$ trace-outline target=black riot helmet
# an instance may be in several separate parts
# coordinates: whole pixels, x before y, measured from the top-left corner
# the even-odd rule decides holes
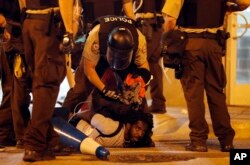
[[[119,70],[123,70],[127,68],[131,62],[133,53],[134,45],[134,41],[131,31],[124,27],[117,27],[113,29],[109,35],[108,40],[108,46],[106,56],[107,56],[107,60],[110,66],[114,69]]]

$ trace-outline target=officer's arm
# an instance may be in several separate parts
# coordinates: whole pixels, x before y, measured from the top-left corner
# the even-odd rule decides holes
[[[101,91],[103,90],[105,86],[99,77],[95,69],[95,68],[97,64],[98,63],[89,60],[85,58],[84,59],[84,70],[85,74],[91,83],[97,88]]]
[[[66,31],[66,32],[71,33],[73,33],[73,4],[74,0],[58,0],[60,9],[60,11],[64,24]]]
[[[100,59],[99,40],[99,33],[100,25],[97,25],[90,31],[85,43],[83,53],[84,70],[85,74],[91,83],[97,88],[101,91],[102,91],[105,85],[103,83],[97,73],[95,69],[95,68],[97,64]]]
[[[162,9],[162,12],[164,17],[164,21],[165,21],[163,25],[163,28],[165,32],[170,31],[168,30],[172,30],[174,29],[176,25],[176,21],[178,17],[184,2],[184,0],[169,0],[167,1],[166,1]]]
[[[19,0],[19,4],[20,10],[21,12],[25,7],[26,9],[26,0]]]
[[[167,32],[174,29],[175,28],[177,19],[173,17],[166,14],[164,14],[164,21],[165,21],[163,25],[164,31]]]
[[[4,16],[4,14],[3,16],[0,12],[0,35],[1,39],[0,37],[1,41],[3,39],[5,41],[9,41],[9,40],[11,37],[10,33],[6,30],[5,26],[7,25],[7,22]]]
[[[132,19],[135,20],[136,19],[133,9],[133,0],[123,0],[123,9],[126,15],[127,16]]]

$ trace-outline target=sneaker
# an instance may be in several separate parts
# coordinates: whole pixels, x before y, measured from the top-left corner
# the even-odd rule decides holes
[[[187,144],[185,148],[187,152],[188,151],[192,151],[203,152],[207,152],[208,150],[206,145],[196,145],[192,143],[188,143],[190,144]]]

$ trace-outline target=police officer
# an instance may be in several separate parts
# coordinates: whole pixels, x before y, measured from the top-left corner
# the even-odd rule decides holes
[[[230,118],[226,102],[226,97],[224,93],[224,89],[226,84],[226,80],[224,68],[222,62],[222,58],[224,55],[225,41],[228,36],[223,30],[224,17],[227,9],[227,0],[204,0],[200,1],[190,0],[168,0],[163,8],[163,12],[165,15],[165,23],[164,27],[167,32],[176,29],[187,33],[187,42],[185,48],[182,62],[184,66],[183,76],[180,79],[187,105],[189,120],[189,127],[191,131],[189,135],[191,142],[186,146],[186,150],[193,151],[207,152],[207,147],[206,142],[208,138],[209,128],[205,118],[204,91],[206,91],[207,101],[214,131],[220,143],[221,151],[228,152],[233,148],[233,141],[235,134],[235,132],[230,123]]]
[[[126,14],[137,20],[139,28],[145,36],[147,41],[148,63],[149,61],[150,71],[153,75],[153,79],[150,84],[150,91],[152,100],[152,104],[149,108],[150,113],[165,113],[166,111],[165,103],[166,101],[165,97],[163,93],[163,73],[161,68],[159,64],[159,61],[161,57],[160,52],[160,39],[163,31],[162,26],[164,20],[162,16],[161,10],[165,1],[163,0],[125,0],[124,5],[124,9]],[[133,1],[136,9],[132,10],[132,5]]]
[[[122,5],[122,1],[125,1],[123,0],[108,0],[104,2],[106,3],[100,3],[99,0],[82,0],[83,14],[85,27],[84,29],[87,33],[91,28],[92,24],[94,20],[101,16],[110,15],[120,15],[121,13]],[[79,103],[87,99],[93,88],[92,84],[91,84],[86,77],[81,76],[84,75],[84,70],[83,65],[79,65],[75,72],[75,86],[69,89],[69,90],[63,103],[63,107],[67,108],[71,112],[73,112],[75,108],[78,104]],[[102,73],[101,70],[100,73]]]
[[[16,66],[24,66],[18,64],[21,64],[21,57],[23,53],[23,46],[21,36],[20,12],[19,5],[17,0],[3,1],[1,0],[1,10],[6,18],[6,23],[4,36],[4,43],[3,45],[4,49],[4,53],[2,52],[1,60],[2,64],[2,82],[3,98],[1,107],[3,107],[7,110],[9,108],[9,114],[6,110],[5,114],[1,112],[4,116],[1,117],[1,120],[7,122],[5,121],[9,120],[9,126],[1,126],[1,129],[6,129],[6,132],[3,131],[1,134],[3,136],[13,132],[13,126],[14,128],[14,132],[16,140],[16,144],[17,148],[22,148],[22,138],[26,127],[30,117],[30,113],[28,108],[30,101],[29,97],[29,92],[24,92],[26,88],[22,88],[24,87],[18,85],[22,82],[17,81],[16,76],[12,76],[14,72],[20,73]],[[15,140],[13,134],[11,137],[7,138],[6,142],[12,142],[13,145],[15,145]],[[9,34],[7,35],[8,40],[7,41],[5,34]],[[11,115],[12,114],[13,123],[12,125]],[[23,97],[26,93],[28,97]]]
[[[10,61],[5,53],[5,51],[3,48],[6,43],[10,38],[10,33],[6,30],[7,22],[6,20],[8,16],[7,17],[8,12],[6,9],[7,5],[9,5],[9,4],[2,0],[0,2],[0,73],[2,92],[3,93],[0,108],[0,145],[5,146],[10,146],[15,145],[15,138],[12,121],[11,101],[10,100],[11,96],[12,76],[10,69],[10,65],[9,61]]]
[[[5,71],[6,77],[12,77],[5,80],[13,80],[7,83],[2,84],[7,87],[3,87],[4,91],[7,89],[11,91],[11,97],[9,96],[11,107],[12,112],[13,124],[15,134],[16,142],[16,148],[22,148],[22,139],[28,122],[30,118],[30,113],[29,109],[30,99],[29,91],[26,91],[27,88],[21,85],[22,84],[22,80],[16,77],[21,76],[21,72],[25,69],[23,64],[24,58],[23,53],[23,46],[21,34],[20,11],[18,0],[11,0],[6,2],[0,6],[4,9],[6,16],[7,20],[7,24],[6,29],[10,32],[11,36],[9,41],[4,44],[5,49],[5,53],[7,57],[8,61],[2,66],[8,66],[10,71],[9,75]],[[8,95],[4,92],[4,98],[7,98]],[[3,102],[7,103],[6,101]]]
[[[146,44],[144,36],[136,29],[132,20],[128,18],[124,17],[110,16],[105,17],[98,18],[97,24],[90,32],[86,41],[83,52],[83,57],[80,62],[78,69],[75,76],[76,83],[73,90],[77,91],[78,96],[81,96],[82,100],[78,100],[77,104],[87,99],[88,96],[95,86],[105,97],[115,100],[118,99],[118,93],[114,90],[109,89],[101,80],[101,78],[105,70],[110,67],[114,67],[117,71],[126,74],[130,67],[128,67],[131,63],[134,63],[130,65],[135,65],[140,68],[145,68],[145,70],[148,70],[148,63],[146,57]],[[122,33],[126,34],[131,37],[132,34],[133,38],[132,42],[127,42],[131,44],[127,44],[125,48],[116,47],[121,45],[112,41],[111,45],[115,43],[114,47],[107,48],[108,34],[118,26],[122,26],[117,33]],[[70,108],[72,113],[75,107]],[[113,55],[119,57],[117,58],[111,56]],[[108,63],[108,59],[110,60],[110,64]],[[127,66],[128,68],[126,72],[126,70]],[[114,61],[112,60],[117,59]]]
[[[52,116],[59,90],[60,84],[63,80],[66,74],[65,59],[64,53],[72,48],[73,42],[72,25],[71,23],[73,18],[67,16],[66,12],[72,13],[73,0],[52,0],[48,1],[32,0],[26,0],[26,17],[23,23],[23,27],[22,31],[24,44],[25,55],[25,59],[28,65],[27,71],[30,75],[32,86],[33,103],[32,112],[32,116],[24,136],[24,148],[25,150],[23,160],[32,162],[33,161],[56,159],[52,148],[58,143],[58,136],[54,131],[50,120]],[[61,17],[62,15],[66,31],[64,36],[68,42],[68,44],[62,46],[63,53],[59,50],[59,46],[62,40],[62,36],[58,34]]]

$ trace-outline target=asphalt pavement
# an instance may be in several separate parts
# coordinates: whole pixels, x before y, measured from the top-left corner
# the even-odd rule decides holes
[[[187,111],[185,107],[167,107],[167,113],[163,114],[154,114],[154,131],[153,138],[157,146],[153,148],[108,148],[110,152],[110,155],[107,160],[99,160],[96,156],[87,154],[77,153],[67,156],[57,156],[57,160],[45,161],[40,161],[31,163],[22,161],[23,154],[23,150],[19,150],[14,147],[7,147],[4,151],[0,152],[0,165],[26,165],[30,164],[43,165],[77,165],[84,164],[88,165],[125,164],[145,164],[149,165],[153,164],[176,165],[198,165],[202,164],[207,165],[229,165],[229,153],[225,153],[220,151],[219,143],[213,132],[210,117],[208,113],[205,114],[210,128],[209,138],[207,142],[208,146],[208,152],[203,153],[201,152],[195,152],[185,151],[185,146],[189,141],[189,133]],[[250,149],[250,107],[229,107],[232,125],[236,132],[234,144],[235,148],[242,149]]]

